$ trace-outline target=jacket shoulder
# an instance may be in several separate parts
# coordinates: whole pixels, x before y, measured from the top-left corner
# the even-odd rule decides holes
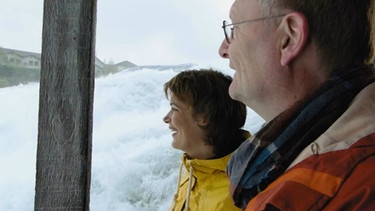
[[[300,210],[375,210],[375,168],[372,167],[375,165],[375,133],[363,138],[348,149],[330,152],[324,154],[311,156],[290,169],[282,175],[248,203],[247,210],[264,210],[275,209],[285,210],[287,209]]]

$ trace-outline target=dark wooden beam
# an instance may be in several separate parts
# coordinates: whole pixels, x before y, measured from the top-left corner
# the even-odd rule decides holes
[[[38,134],[35,198],[34,210],[89,210],[91,163],[93,107],[95,52],[96,0],[44,0],[44,6],[41,67]]]

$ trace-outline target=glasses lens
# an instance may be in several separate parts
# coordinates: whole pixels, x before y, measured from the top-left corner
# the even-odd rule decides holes
[[[225,37],[228,43],[230,43],[231,38],[232,40],[233,34],[232,36],[233,30],[232,26],[227,26],[231,24],[230,22],[226,21],[223,22],[223,27],[225,35]]]

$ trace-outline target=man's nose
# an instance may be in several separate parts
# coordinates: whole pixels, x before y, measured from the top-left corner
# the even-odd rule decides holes
[[[229,43],[225,40],[227,39],[223,39],[223,40],[219,48],[219,55],[223,58],[227,58],[225,59],[229,58],[229,53],[228,48],[229,50]]]

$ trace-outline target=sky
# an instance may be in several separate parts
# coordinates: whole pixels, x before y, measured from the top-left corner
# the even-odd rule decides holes
[[[165,211],[169,206],[176,189],[178,169],[182,152],[171,147],[172,136],[167,124],[161,120],[171,108],[163,93],[163,84],[184,68],[199,68],[195,67],[180,66],[173,68],[168,68],[162,71],[148,68],[141,68],[137,71],[125,70],[121,72],[96,79],[95,84],[93,123],[93,138],[90,207],[91,211]],[[0,89],[0,138],[0,211],[26,211],[33,210],[35,190],[38,109],[39,96],[39,83],[35,83]],[[245,128],[253,134],[260,128],[264,121],[249,109]]]
[[[169,65],[191,63],[209,65],[223,69],[228,67],[228,61],[219,57],[218,49],[224,37],[221,26],[224,19],[228,19],[229,9],[234,0],[159,0],[155,1],[149,0],[97,0],[96,56],[101,60],[107,63],[111,62],[118,63],[126,60],[139,65]],[[0,0],[1,4],[0,11],[0,43],[1,47],[40,53],[42,37],[43,0]]]

